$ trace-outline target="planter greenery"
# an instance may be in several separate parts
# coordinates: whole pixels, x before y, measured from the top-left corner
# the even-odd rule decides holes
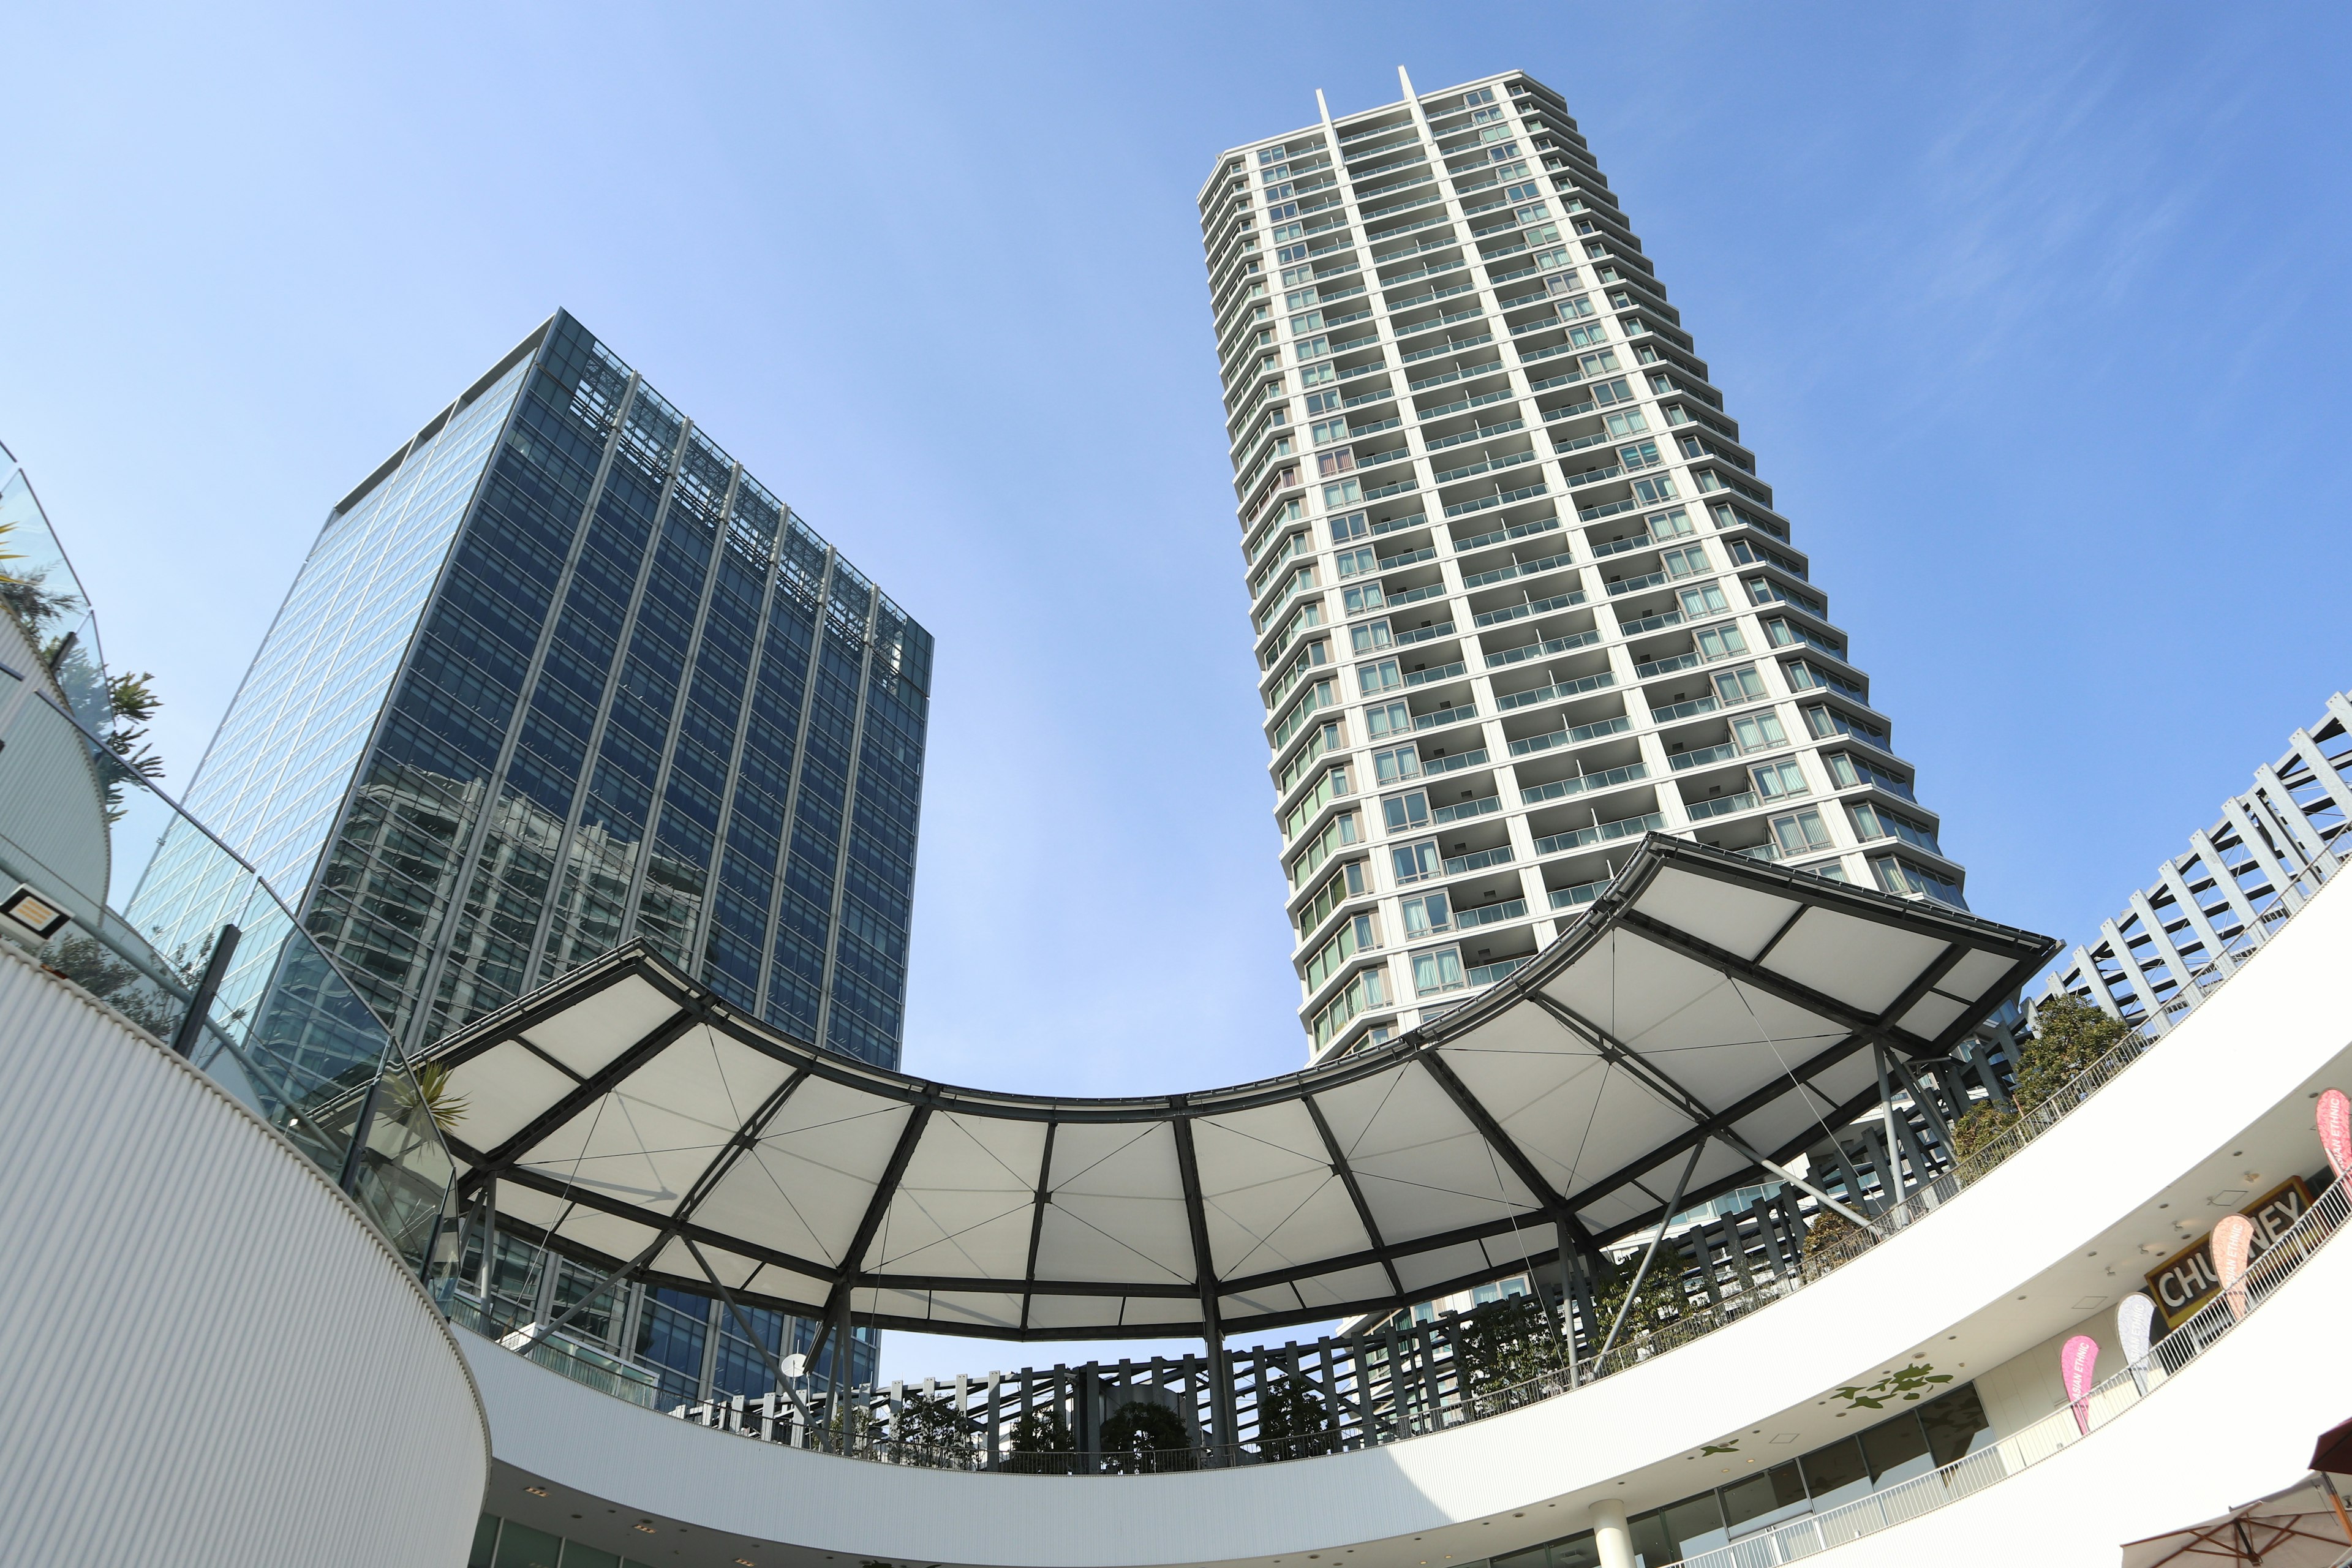
[[[1045,1474],[1070,1474],[1076,1445],[1069,1428],[1057,1409],[1032,1409],[1015,1422],[1007,1439],[1009,1453],[1003,1468],[1013,1473]]]
[[[1270,1458],[1291,1458],[1335,1451],[1338,1440],[1324,1402],[1299,1378],[1286,1376],[1261,1384],[1256,1397],[1257,1437],[1260,1453]]]
[[[1565,1370],[1563,1343],[1542,1300],[1531,1295],[1510,1298],[1484,1306],[1448,1322],[1460,1376],[1471,1393],[1492,1392],[1537,1381],[1548,1373]]]
[[[1141,1474],[1193,1469],[1194,1457],[1191,1450],[1192,1434],[1182,1416],[1160,1405],[1131,1400],[1118,1406],[1104,1423],[1100,1440],[1103,1471],[1112,1474]]]
[[[2015,1145],[2000,1142],[2001,1137],[2018,1123],[2018,1113],[2004,1110],[1988,1101],[1978,1104],[1967,1112],[1952,1128],[1953,1152],[1962,1161],[1975,1159],[1997,1145],[2003,1151],[2002,1157]]]
[[[959,1468],[972,1447],[970,1424],[958,1411],[951,1397],[910,1395],[900,1404],[890,1428],[899,1448],[899,1462],[920,1467]]]
[[[1663,1247],[1617,1335],[1616,1349],[1639,1344],[1653,1330],[1680,1321],[1688,1308],[1682,1283],[1683,1260],[1668,1247]],[[1637,1253],[1624,1260],[1601,1282],[1593,1296],[1594,1321],[1591,1346],[1596,1352],[1626,1300],[1641,1256]]]
[[[1801,1254],[1802,1268],[1809,1282],[1833,1269],[1856,1245],[1867,1246],[1872,1233],[1836,1213],[1824,1211],[1815,1215],[1806,1234]]]
[[[393,1079],[394,1099],[406,1121],[406,1113],[422,1107],[442,1132],[451,1131],[469,1110],[469,1100],[453,1091],[448,1067],[436,1063],[425,1063],[414,1068],[414,1088],[405,1078]]]
[[[2058,1094],[2076,1076],[2134,1032],[2134,1026],[2070,996],[2044,1003],[2036,1009],[2034,1033],[2020,1043],[2014,1098],[2020,1112],[2032,1110]]]

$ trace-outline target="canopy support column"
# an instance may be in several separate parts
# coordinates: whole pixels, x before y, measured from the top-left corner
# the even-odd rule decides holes
[[[483,1249],[478,1289],[487,1316],[493,1303],[492,1290],[498,1237],[496,1215],[497,1212],[498,1179],[494,1173],[484,1182],[479,1196],[481,1216],[478,1226]]]
[[[746,1314],[713,1269],[698,1247],[688,1238],[685,1246],[730,1311],[740,1334],[755,1348],[761,1348],[761,1342]],[[776,1376],[776,1388],[789,1399],[797,1416],[804,1425],[812,1425],[807,1409],[785,1372],[782,1325],[780,1321],[778,1349],[771,1359]]]
[[[1236,1448],[1239,1441],[1237,1405],[1229,1355],[1225,1348],[1220,1302],[1220,1289],[1208,1236],[1191,1117],[1182,1115],[1171,1123],[1195,1263],[1203,1335],[1211,1370],[1217,1443],[1229,1449]]]
[[[1671,1196],[1661,1212],[1657,1229],[1637,1268],[1607,1336],[1594,1357],[1596,1376],[1601,1373],[1601,1364],[1633,1308],[1654,1260],[1664,1240],[1666,1226],[1677,1211],[1683,1195],[1704,1152],[1706,1142],[1703,1139],[1693,1150]]]

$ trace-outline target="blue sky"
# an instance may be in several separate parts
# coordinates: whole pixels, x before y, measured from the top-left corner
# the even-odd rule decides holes
[[[1422,89],[1519,67],[1564,92],[1795,528],[1985,915],[2078,941],[2352,675],[2341,597],[2347,505],[2313,465],[2347,422],[2352,110],[2338,77],[2352,18],[2343,6],[1519,5],[759,6],[48,7],[15,16],[0,174],[0,436],[25,459],[98,599],[114,665],[160,673],[163,750],[184,783],[329,505],[555,305],[569,307],[939,635],[905,1066],[935,1079],[1084,1094],[1160,1090],[1265,1076],[1302,1059],[1192,197],[1222,147],[1309,122],[1318,85],[1339,114],[1394,100],[1400,62]],[[973,1345],[918,1373],[1009,1354]]]

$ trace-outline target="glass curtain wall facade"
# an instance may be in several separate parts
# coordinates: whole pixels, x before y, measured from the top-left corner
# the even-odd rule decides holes
[[[1643,834],[1662,830],[1827,877],[1962,906],[1963,869],[1948,857],[1822,592],[1622,209],[1557,94],[1517,72],[1391,104],[1226,152],[1199,198],[1305,1026],[1317,1056],[1410,1028],[1514,972],[1599,895]]]
[[[634,938],[781,1028],[881,1066],[898,1063],[933,639],[569,314],[558,313],[334,508],[194,778],[188,803],[280,889],[410,1050]],[[165,839],[131,908],[164,950],[199,950],[230,900],[192,844]]]

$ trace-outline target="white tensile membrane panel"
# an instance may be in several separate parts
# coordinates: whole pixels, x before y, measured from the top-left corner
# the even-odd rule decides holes
[[[1519,973],[1440,1023],[1280,1079],[1178,1096],[1100,1101],[996,1094],[889,1074],[791,1038],[732,1009],[641,948],[622,949],[443,1043],[434,1053],[470,1107],[454,1147],[470,1195],[495,1186],[497,1212],[617,1266],[812,1314],[846,1310],[885,1327],[1054,1338],[1262,1330],[1422,1299],[1521,1266],[1642,1228],[1679,1183],[1695,1197],[1748,1180],[1812,1143],[1877,1096],[1877,1055],[1943,1056],[2055,951],[2047,938],[1654,835],[1586,915]]]

